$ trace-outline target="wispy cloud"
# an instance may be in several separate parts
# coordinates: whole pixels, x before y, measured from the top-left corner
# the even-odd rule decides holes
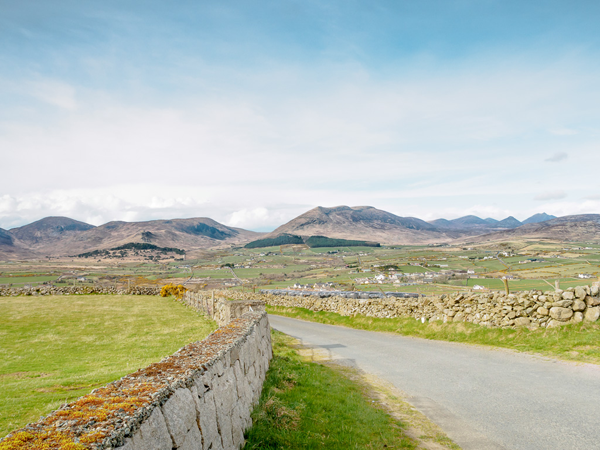
[[[545,192],[538,195],[534,197],[534,200],[538,201],[559,200],[567,197],[567,196],[566,192],[562,191],[548,191],[550,192]]]
[[[558,162],[566,160],[568,158],[568,154],[565,152],[558,152],[545,159],[546,162]]]
[[[578,131],[573,129],[565,128],[554,128],[549,130],[550,133],[557,136],[569,136],[578,134]]]

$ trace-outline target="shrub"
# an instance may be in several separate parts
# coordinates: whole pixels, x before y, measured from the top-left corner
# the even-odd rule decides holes
[[[178,300],[182,300],[184,293],[188,290],[182,285],[176,285],[169,283],[161,288],[160,294],[162,297],[173,296]]]

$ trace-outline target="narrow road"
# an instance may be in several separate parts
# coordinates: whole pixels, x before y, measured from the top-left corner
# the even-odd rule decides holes
[[[506,449],[541,450],[600,449],[600,366],[568,363],[504,350],[494,350],[481,347],[378,333],[302,321],[278,316],[268,315],[272,327],[299,339],[307,346],[326,349],[344,362],[388,381],[407,395],[406,400],[437,424],[458,444],[465,450],[491,450]]]

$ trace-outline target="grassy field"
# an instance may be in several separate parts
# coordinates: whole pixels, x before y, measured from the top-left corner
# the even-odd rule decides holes
[[[488,328],[468,323],[448,323],[434,322],[425,324],[411,318],[394,318],[384,319],[362,316],[349,317],[329,312],[315,312],[302,308],[291,308],[275,306],[266,306],[269,313],[316,322],[372,331],[397,333],[403,335],[430,339],[483,345],[513,349],[573,361],[600,364],[600,323],[580,323],[557,328],[532,330],[521,328],[516,329]]]
[[[264,385],[260,402],[253,414],[253,425],[247,434],[247,442],[243,450],[266,449],[361,449],[416,449],[416,443],[403,434],[404,425],[373,404],[365,395],[360,385],[350,381],[332,368],[304,360],[290,345],[291,338],[279,332],[273,332],[274,356]]]
[[[186,344],[204,338],[216,327],[215,323],[169,298],[150,296],[96,296],[0,297],[0,436],[39,418],[69,400],[88,393],[93,389],[123,376],[173,353]]]

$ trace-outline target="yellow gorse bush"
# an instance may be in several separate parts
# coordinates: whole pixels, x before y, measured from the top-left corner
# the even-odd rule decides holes
[[[171,283],[162,287],[160,294],[162,297],[173,296],[178,300],[182,300],[184,293],[188,290],[182,285],[175,285]]]

